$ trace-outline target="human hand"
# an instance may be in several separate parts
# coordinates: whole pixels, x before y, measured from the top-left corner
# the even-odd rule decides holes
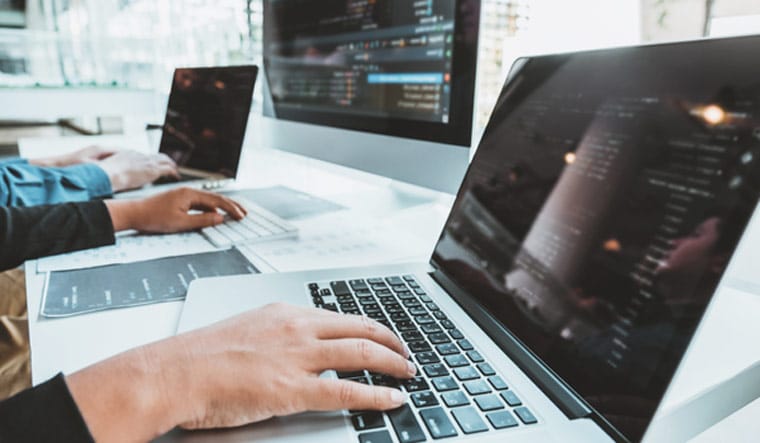
[[[180,337],[188,354],[185,358],[189,363],[186,367],[191,369],[183,386],[192,386],[191,390],[184,390],[180,398],[169,398],[169,404],[183,403],[194,406],[180,420],[179,425],[189,429],[202,429],[237,426],[306,411],[355,410],[385,410],[399,407],[406,398],[398,389],[370,386],[351,381],[320,378],[320,374],[327,370],[352,371],[366,369],[404,379],[414,376],[416,369],[408,359],[406,348],[392,332],[384,326],[365,317],[341,315],[327,311],[281,304],[275,304],[244,314],[226,322]]]
[[[45,167],[64,167],[89,162],[98,162],[115,154],[119,151],[113,149],[109,149],[97,146],[90,146],[74,152],[57,156],[29,160],[30,164]]]
[[[224,221],[223,215],[219,213],[219,208],[236,220],[242,219],[248,213],[242,206],[230,199],[221,195],[188,188],[180,188],[140,200],[110,200],[106,202],[114,228],[115,232],[131,229],[152,233],[169,233],[193,230],[216,225]],[[202,211],[199,213],[190,213],[190,211]]]
[[[177,166],[173,160],[164,154],[145,154],[134,151],[121,151],[94,163],[105,171],[109,178],[114,192],[139,188],[147,184],[151,183],[164,176],[179,177]]]
[[[179,425],[191,429],[232,427],[306,411],[351,410],[387,410],[401,406],[406,398],[399,390],[378,386],[371,386],[351,381],[320,378],[320,374],[329,369],[348,371],[366,369],[404,379],[412,377],[416,370],[408,360],[408,351],[390,330],[368,318],[276,303],[211,326],[128,352],[69,376],[66,382],[96,441],[149,440]]]

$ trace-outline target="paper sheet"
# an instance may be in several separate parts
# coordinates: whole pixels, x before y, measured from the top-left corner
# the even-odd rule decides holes
[[[440,232],[434,229],[414,229],[420,226],[431,226],[429,218],[433,216],[436,226],[439,218],[441,226],[445,218],[445,213],[436,209],[437,205],[422,205],[417,207],[399,211],[390,216],[380,218],[363,215],[353,212],[342,212],[321,217],[299,227],[299,238],[294,240],[285,240],[254,245],[253,249],[259,257],[278,271],[283,272],[323,268],[349,267],[418,261],[427,261]]]
[[[37,263],[37,273],[43,273],[51,271],[70,270],[159,258],[212,251],[215,250],[214,246],[200,234],[195,232],[181,234],[163,235],[142,235],[134,233],[117,236],[115,245],[91,249],[83,251],[52,256],[40,259]]]

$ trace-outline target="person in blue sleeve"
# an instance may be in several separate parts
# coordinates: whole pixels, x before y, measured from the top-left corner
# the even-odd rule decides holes
[[[0,206],[9,207],[21,207],[60,203],[85,201],[107,197],[117,192],[139,188],[164,176],[178,176],[177,165],[165,154],[144,154],[134,151],[117,151],[94,147],[89,147],[75,152],[59,156],[33,160],[14,158],[0,161]]]

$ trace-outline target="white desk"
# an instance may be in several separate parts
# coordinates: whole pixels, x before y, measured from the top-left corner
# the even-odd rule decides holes
[[[451,198],[434,192],[399,184],[371,175],[285,153],[265,150],[247,149],[243,159],[243,177],[237,187],[247,188],[283,185],[327,199],[371,216],[379,217],[399,209],[413,207],[404,217],[388,222],[399,227],[399,236],[404,230],[419,241],[406,250],[397,242],[400,260],[427,260],[446,217]],[[110,311],[58,320],[46,320],[38,316],[43,288],[43,277],[37,274],[35,261],[26,264],[33,383],[38,384],[59,372],[69,373],[127,349],[173,335],[181,312],[182,302],[168,303]],[[760,359],[757,342],[760,337],[760,279],[756,267],[760,260],[760,252],[751,246],[760,244],[760,222],[756,220],[729,271],[728,282],[719,292],[680,371],[665,400],[665,411],[704,389],[722,381]],[[714,441],[717,435],[728,441],[754,441],[760,430],[760,401],[756,401],[696,438],[700,442]],[[320,263],[313,263],[312,268],[322,267]],[[358,265],[353,261],[344,265]]]

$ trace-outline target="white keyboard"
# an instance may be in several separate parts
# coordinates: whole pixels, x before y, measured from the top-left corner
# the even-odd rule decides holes
[[[218,247],[224,247],[236,244],[252,243],[294,238],[298,236],[298,229],[283,219],[261,207],[246,200],[235,198],[248,212],[247,216],[239,222],[229,218],[223,224],[203,229],[202,234]]]

